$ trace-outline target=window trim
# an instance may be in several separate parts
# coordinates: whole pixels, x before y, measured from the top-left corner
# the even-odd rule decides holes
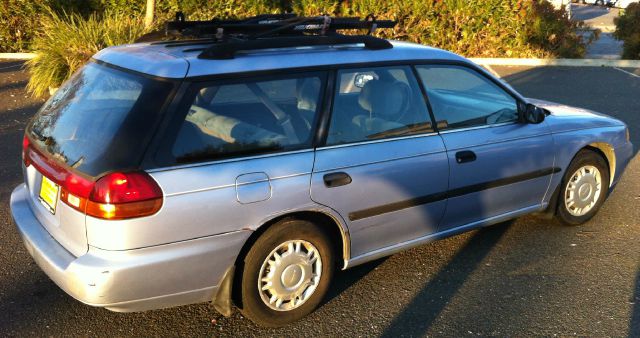
[[[313,150],[316,137],[315,131],[322,117],[324,101],[323,95],[326,87],[327,71],[303,71],[301,72],[276,72],[272,74],[253,76],[246,76],[229,79],[220,78],[202,79],[198,81],[185,82],[181,88],[181,95],[176,95],[175,105],[171,114],[163,124],[163,128],[158,133],[149,160],[145,161],[146,169],[197,166],[203,163],[209,163],[274,155],[309,150]],[[244,152],[238,152],[225,155],[206,157],[192,161],[182,163],[178,162],[171,150],[174,145],[183,122],[200,89],[207,87],[240,84],[251,82],[263,82],[301,78],[299,77],[318,77],[321,81],[319,105],[310,133],[309,139],[297,145],[277,150],[256,149]]]
[[[514,97],[519,104],[527,104],[527,99],[508,85],[500,81],[484,69],[468,60],[434,59],[407,59],[403,60],[379,61],[298,67],[207,75],[203,76],[187,77],[183,79],[164,79],[168,81],[182,82],[180,86],[175,90],[173,98],[167,106],[163,117],[144,155],[140,168],[147,170],[162,170],[166,168],[184,168],[214,164],[228,161],[220,159],[182,164],[161,163],[157,158],[162,149],[161,145],[168,130],[172,127],[171,123],[175,116],[180,114],[180,108],[185,102],[184,97],[192,83],[223,81],[238,79],[246,79],[271,76],[276,77],[284,74],[291,75],[318,72],[326,75],[324,96],[321,102],[322,106],[319,111],[320,119],[315,131],[315,136],[312,147],[314,149],[324,149],[326,140],[328,124],[330,120],[330,113],[333,103],[333,91],[335,80],[336,70],[344,68],[356,68],[394,66],[409,66],[414,68],[421,65],[455,65],[465,67],[474,70]],[[405,136],[401,136],[378,140],[365,141],[357,144],[347,144],[343,146],[361,145],[373,142],[385,141],[389,142],[398,139],[405,138]],[[433,125],[437,133],[425,135],[421,134],[412,135],[418,137],[427,137],[434,136],[439,133],[437,125]],[[297,151],[271,153],[264,156],[273,156],[299,152]],[[256,156],[247,156],[235,158],[239,160],[256,158]],[[414,74],[417,82],[421,85],[421,79]],[[111,64],[104,62],[98,62],[111,66]],[[466,129],[455,129],[455,131],[461,131]],[[127,69],[123,71],[136,72]],[[429,108],[430,103],[426,101]]]

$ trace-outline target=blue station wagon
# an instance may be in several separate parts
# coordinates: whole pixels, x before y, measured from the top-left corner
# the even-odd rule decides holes
[[[24,182],[13,191],[10,204],[13,218],[28,250],[42,270],[63,290],[81,302],[115,311],[138,311],[210,301],[219,312],[229,316],[234,305],[248,318],[263,326],[281,326],[301,318],[316,309],[326,294],[336,269],[346,269],[431,241],[535,212],[553,215],[569,225],[583,224],[595,214],[620,178],[633,153],[626,124],[600,113],[522,97],[510,86],[463,57],[439,49],[364,35],[341,35],[337,30],[389,28],[395,23],[368,19],[266,15],[239,21],[187,21],[180,15],[166,27],[182,37],[107,48],[97,54],[47,101],[26,127],[23,145]]]

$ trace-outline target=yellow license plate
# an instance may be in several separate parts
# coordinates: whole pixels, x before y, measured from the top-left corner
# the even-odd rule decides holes
[[[45,207],[53,214],[55,214],[57,201],[58,198],[59,186],[49,179],[43,175],[42,180],[41,187],[39,195],[40,200]]]

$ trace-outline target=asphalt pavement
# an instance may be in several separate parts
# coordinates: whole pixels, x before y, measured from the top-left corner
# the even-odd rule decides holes
[[[24,90],[27,78],[18,63],[0,62],[0,227],[0,336],[96,336],[100,337],[141,336],[295,336],[349,337],[368,336],[594,336],[640,336],[640,158],[636,155],[619,185],[596,217],[583,226],[571,227],[535,216],[531,216],[439,241],[339,273],[327,300],[317,311],[301,321],[280,329],[261,329],[236,312],[229,319],[220,316],[206,304],[202,304],[140,313],[115,313],[81,304],[65,294],[41,272],[22,245],[11,219],[8,203],[11,190],[21,182],[20,163],[21,139],[25,123],[43,102],[27,96]],[[492,67],[524,95],[594,109],[620,118],[630,124],[633,143],[640,144],[640,78],[612,68],[548,68]]]

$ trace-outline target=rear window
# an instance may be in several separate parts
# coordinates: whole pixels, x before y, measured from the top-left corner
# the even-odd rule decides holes
[[[28,129],[30,135],[40,149],[59,161],[84,173],[94,176],[107,171],[135,167],[140,161],[145,144],[159,118],[161,108],[167,100],[174,86],[173,82],[156,80],[91,62],[81,69],[54,94],[37,113]]]

